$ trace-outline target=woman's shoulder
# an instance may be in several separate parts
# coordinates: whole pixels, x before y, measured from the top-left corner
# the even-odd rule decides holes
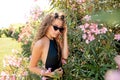
[[[47,45],[48,41],[44,36],[43,38],[39,39],[35,44],[35,46],[42,47],[44,47],[46,43]]]

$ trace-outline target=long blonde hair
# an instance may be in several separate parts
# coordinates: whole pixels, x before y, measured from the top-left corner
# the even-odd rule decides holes
[[[63,26],[64,26],[65,20],[60,18],[58,14],[59,13],[51,13],[49,14],[44,18],[39,27],[37,32],[36,36],[35,36],[31,46],[31,51],[33,47],[36,42],[46,35],[47,30],[48,28],[52,23],[55,19],[59,19],[63,22]],[[58,49],[59,54],[61,52],[60,43],[61,41],[62,43],[62,39],[59,37],[55,39],[57,43]]]

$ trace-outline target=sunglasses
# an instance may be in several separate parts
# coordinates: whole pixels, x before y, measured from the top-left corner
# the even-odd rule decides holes
[[[57,26],[53,25],[53,27],[55,31],[60,30],[58,31],[63,32],[64,28],[60,28]]]
[[[62,20],[64,20],[65,16],[64,15],[60,15],[57,13],[55,13],[54,17],[55,19],[60,18]]]

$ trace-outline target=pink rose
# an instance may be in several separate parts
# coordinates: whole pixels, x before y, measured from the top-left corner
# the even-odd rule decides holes
[[[117,55],[114,59],[117,64],[119,69],[120,69],[120,55]]]
[[[105,80],[120,80],[120,71],[118,70],[108,70],[105,75],[105,77],[104,75]]]

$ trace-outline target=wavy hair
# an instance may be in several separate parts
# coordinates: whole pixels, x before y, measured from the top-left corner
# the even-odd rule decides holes
[[[63,27],[65,23],[64,15],[62,15],[64,14],[60,15],[57,13],[51,13],[47,15],[42,21],[38,29],[36,36],[35,36],[31,46],[31,52],[32,50],[32,49],[35,43],[43,37],[45,36],[48,28],[52,23],[55,19],[60,19],[63,23]],[[59,37],[55,39],[58,47],[58,53],[61,53],[60,42],[62,42],[62,38],[60,37]],[[60,57],[60,54],[59,55]]]

